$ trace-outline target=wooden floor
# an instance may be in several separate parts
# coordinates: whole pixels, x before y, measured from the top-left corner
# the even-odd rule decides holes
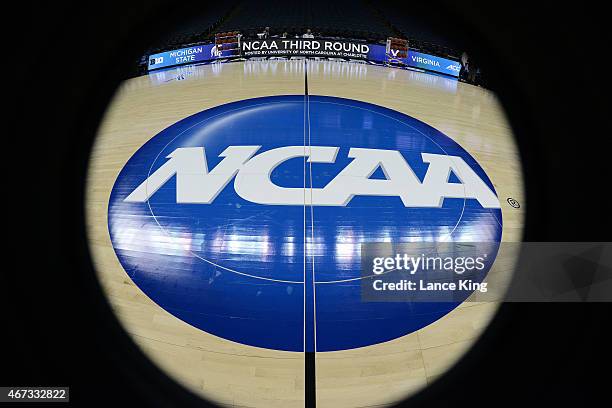
[[[89,242],[99,278],[114,309],[125,329],[152,360],[172,377],[189,389],[226,406],[251,407],[298,407],[304,405],[304,353],[277,351],[242,345],[203,332],[175,318],[153,302],[133,283],[122,268],[112,248],[107,225],[107,212],[110,193],[116,177],[129,158],[148,140],[163,129],[187,116],[221,104],[259,96],[299,94],[304,93],[304,63],[300,61],[253,61],[175,69],[127,80],[116,95],[101,125],[91,158],[86,197]],[[308,63],[309,94],[344,97],[372,103],[403,112],[432,126],[456,141],[476,159],[491,179],[497,191],[503,212],[503,241],[520,241],[525,207],[520,161],[509,125],[494,94],[481,88],[430,74],[362,64],[320,61]],[[492,302],[465,302],[444,318],[412,334],[381,344],[350,350],[316,354],[317,398],[319,407],[373,407],[393,403],[418,391],[441,375],[465,353],[486,327],[498,306]],[[513,259],[507,257],[494,265],[506,276],[512,272]],[[521,209],[514,209],[505,201],[509,196],[521,202]]]

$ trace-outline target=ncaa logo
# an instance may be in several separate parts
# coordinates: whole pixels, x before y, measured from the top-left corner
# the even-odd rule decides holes
[[[211,334],[244,344],[287,351],[334,351],[366,346],[400,337],[433,323],[455,308],[460,302],[381,303],[361,301],[360,252],[362,243],[389,242],[456,241],[500,242],[502,227],[501,211],[494,187],[479,164],[453,140],[428,125],[402,113],[368,103],[333,97],[275,96],[240,101],[208,109],[177,122],[149,140],[128,161],[117,178],[110,197],[108,220],[112,245],[127,275],[157,304],[181,320]]]

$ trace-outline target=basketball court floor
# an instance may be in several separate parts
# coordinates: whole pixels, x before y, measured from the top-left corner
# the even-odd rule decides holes
[[[153,362],[187,389],[225,407],[304,407],[306,351],[315,355],[317,407],[384,407],[418,392],[439,377],[464,355],[485,329],[500,303],[467,301],[454,305],[417,305],[390,303],[364,303],[359,300],[359,250],[361,243],[430,240],[521,241],[525,205],[520,160],[510,126],[495,95],[484,89],[432,74],[366,64],[330,61],[279,60],[238,62],[175,68],[127,80],[121,85],[100,126],[89,165],[86,204],[89,244],[100,283],[125,330]],[[358,160],[359,149],[400,150],[420,182],[433,167],[436,154],[461,157],[497,196],[499,208],[484,208],[474,200],[445,199],[442,208],[410,208],[397,197],[355,196],[335,207],[322,189]],[[511,275],[513,261],[499,258],[493,267]],[[209,180],[215,191],[193,190],[194,180]],[[287,156],[266,170],[264,161],[281,152]],[[366,178],[391,179],[388,167],[382,173],[369,171]],[[340,188],[351,182],[350,175],[336,183]],[[239,160],[240,172],[231,169],[231,160]],[[509,205],[508,197],[520,202],[520,209]],[[262,178],[273,183],[257,184]]]

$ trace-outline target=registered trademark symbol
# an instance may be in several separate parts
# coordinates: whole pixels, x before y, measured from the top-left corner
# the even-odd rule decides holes
[[[509,197],[508,199],[507,197],[507,201],[510,206],[514,208],[520,208],[520,203],[516,200],[513,198]]]

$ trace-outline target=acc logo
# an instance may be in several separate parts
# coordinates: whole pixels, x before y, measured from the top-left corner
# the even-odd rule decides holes
[[[447,136],[428,125],[402,113],[367,103],[334,97],[296,95],[250,99],[208,109],[177,122],[150,139],[127,162],[117,178],[109,201],[108,224],[113,247],[127,275],[158,305],[185,322],[211,334],[243,344],[288,351],[329,351],[361,347],[397,338],[421,328],[444,316],[460,303],[362,302],[360,286],[361,243],[379,242],[458,241],[500,242],[502,223],[500,206],[492,183],[473,157]]]
[[[446,69],[448,69],[458,72],[460,72],[460,68],[461,69],[459,65],[456,65],[452,64],[446,67]]]

